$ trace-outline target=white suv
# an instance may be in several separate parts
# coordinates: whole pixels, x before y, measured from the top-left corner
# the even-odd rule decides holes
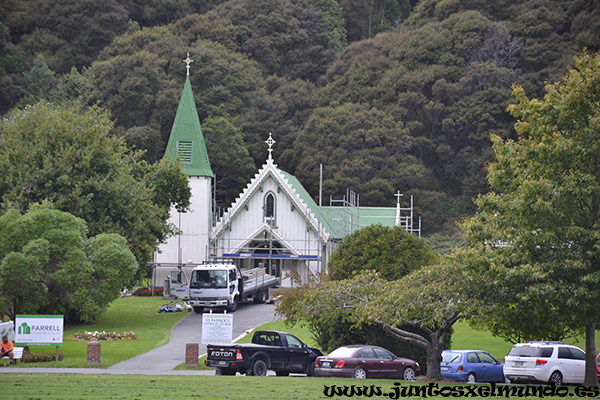
[[[523,381],[553,382],[557,385],[568,383],[582,384],[585,376],[585,352],[578,347],[558,342],[528,342],[514,345],[504,360],[504,376],[512,382]]]

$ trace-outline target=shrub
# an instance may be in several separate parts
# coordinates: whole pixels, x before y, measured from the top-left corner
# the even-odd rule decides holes
[[[22,358],[22,362],[26,363],[45,362],[49,362],[57,360],[55,359],[56,355],[54,354],[40,353],[24,353]],[[63,361],[63,354],[59,352],[59,361]]]

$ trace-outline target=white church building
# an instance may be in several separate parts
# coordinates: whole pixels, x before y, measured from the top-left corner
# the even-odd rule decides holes
[[[413,201],[411,196],[409,207],[400,207],[400,194],[396,193],[397,207],[360,207],[358,194],[349,191],[340,199],[331,198],[328,205],[317,204],[295,176],[279,168],[271,155],[275,141],[270,133],[267,138],[268,158],[233,204],[221,215],[214,215],[212,192],[213,175],[189,79],[190,56],[185,61],[188,72],[164,157],[174,160],[180,158],[183,172],[188,175],[191,192],[191,205],[188,212],[181,213],[171,209],[170,223],[177,227],[178,233],[159,246],[154,255],[153,270],[153,286],[161,286],[170,271],[177,267],[188,270],[205,261],[228,260],[237,264],[241,270],[262,267],[279,278],[281,287],[294,286],[289,274],[294,273],[304,282],[327,271],[327,263],[331,255],[347,235],[362,227],[374,224],[403,226],[407,231],[420,235],[420,224],[413,226]]]

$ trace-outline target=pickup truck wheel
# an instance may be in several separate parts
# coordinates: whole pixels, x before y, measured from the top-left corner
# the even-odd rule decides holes
[[[204,309],[204,307],[194,306],[193,305],[194,312],[197,313],[202,313]]]
[[[306,371],[306,375],[310,377],[311,376],[315,376],[314,369],[315,371],[315,362],[313,361],[314,362],[309,362],[305,370]]]
[[[267,367],[266,363],[262,360],[257,360],[253,363],[252,368],[252,375],[255,376],[266,376],[267,372]]]

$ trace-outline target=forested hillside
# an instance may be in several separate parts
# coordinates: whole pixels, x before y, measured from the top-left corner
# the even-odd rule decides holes
[[[219,205],[228,207],[267,156],[264,141],[270,131],[277,142],[273,154],[278,166],[296,175],[318,201],[319,163],[324,165],[324,204],[351,189],[359,193],[361,205],[392,206],[396,190],[414,196],[418,214],[422,216],[426,234],[453,228],[453,221],[474,211],[473,198],[487,190],[484,165],[492,159],[490,133],[514,138],[514,119],[506,112],[514,82],[523,86],[530,97],[542,97],[545,83],[559,79],[585,47],[590,53],[600,50],[600,0],[179,0],[79,0],[4,0],[0,13],[0,114],[43,100],[88,105],[97,104],[110,110],[115,123],[113,134],[125,137],[130,146],[147,150],[146,159],[152,162],[162,157],[185,78],[184,58],[188,52],[193,60],[190,76],[217,184]]]

